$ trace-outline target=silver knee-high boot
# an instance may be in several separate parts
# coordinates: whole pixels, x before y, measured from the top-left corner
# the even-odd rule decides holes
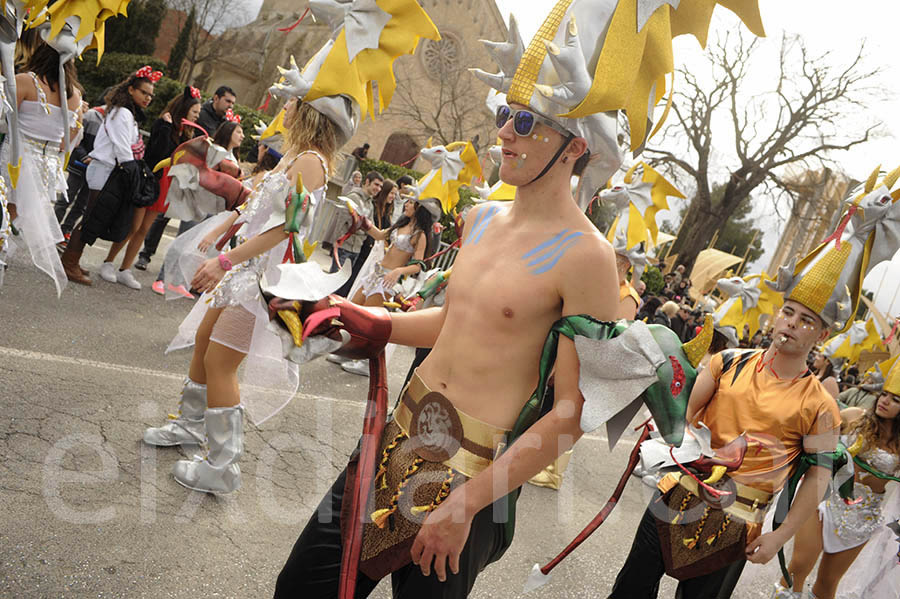
[[[145,429],[143,439],[145,443],[156,446],[172,446],[182,444],[205,444],[206,436],[204,415],[207,405],[207,386],[186,378],[183,386],[177,415],[170,414],[169,419],[163,426]]]
[[[206,409],[205,416],[208,449],[205,456],[196,456],[190,460],[179,460],[174,466],[173,471],[174,477],[177,482],[190,489],[215,494],[225,494],[237,490],[241,484],[241,475],[238,462],[243,452],[243,409],[240,405],[235,407]]]

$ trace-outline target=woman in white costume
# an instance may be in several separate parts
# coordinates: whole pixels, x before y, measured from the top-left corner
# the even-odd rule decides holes
[[[52,278],[59,296],[66,284],[66,276],[55,245],[64,239],[53,211],[53,205],[58,193],[66,194],[66,178],[63,170],[64,152],[61,147],[64,135],[59,83],[59,54],[51,46],[41,43],[29,58],[23,73],[16,75],[16,98],[22,154],[22,161],[14,194],[10,194],[8,206],[11,222],[20,234],[11,238],[28,248],[35,266]],[[81,93],[78,87],[74,63],[70,61],[65,64],[67,104],[72,138],[77,134],[77,119],[81,104]],[[0,151],[0,164],[8,164],[10,160],[10,141],[6,138]],[[7,190],[11,190],[12,184],[7,169],[3,169],[3,177]]]
[[[208,455],[177,462],[173,470],[176,481],[189,488],[214,493],[230,493],[241,486],[238,462],[243,450],[241,397],[237,371],[246,356],[279,356],[249,363],[245,371],[257,381],[283,380],[283,394],[259,393],[252,398],[245,390],[243,403],[253,403],[249,410],[259,424],[284,406],[296,390],[298,379],[297,370],[280,359],[280,338],[267,330],[268,314],[258,286],[262,275],[272,276],[290,247],[286,225],[286,204],[293,200],[309,204],[297,235],[305,239],[317,205],[324,196],[329,164],[344,136],[340,126],[316,108],[314,103],[301,102],[295,95],[286,105],[285,122],[288,134],[283,157],[275,169],[266,173],[253,191],[236,224],[243,225],[238,234],[239,246],[201,264],[191,286],[204,294],[184,322],[169,349],[194,345],[193,357],[180,402],[179,415],[161,427],[148,429],[144,434],[145,443],[162,446],[208,441]],[[296,194],[300,180],[304,189],[308,194]],[[335,97],[338,103],[349,102],[345,97]]]
[[[811,592],[814,599],[835,599],[840,581],[855,563],[851,586],[857,586],[861,592],[840,597],[873,597],[870,589],[883,582],[873,578],[874,573],[890,565],[890,557],[896,565],[896,555],[870,558],[864,562],[857,562],[858,557],[872,537],[886,529],[885,514],[888,480],[875,475],[860,465],[854,464],[854,501],[847,503],[835,491],[819,505],[817,516],[809,519],[796,534],[789,571],[793,577],[793,591],[785,588],[783,579],[776,586],[774,597],[778,599],[801,599],[805,581],[822,553],[816,578]],[[853,450],[858,449],[857,457],[871,469],[889,477],[900,477],[900,368],[896,364],[890,370],[881,395],[873,408],[867,411],[860,408],[848,408],[841,412],[846,444]]]

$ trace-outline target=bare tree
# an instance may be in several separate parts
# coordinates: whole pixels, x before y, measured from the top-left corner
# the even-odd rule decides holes
[[[411,131],[421,132],[425,139],[433,137],[435,142],[445,145],[455,141],[480,140],[479,150],[489,143],[488,135],[494,125],[494,120],[485,107],[487,88],[475,79],[468,69],[440,62],[436,76],[432,77],[427,74],[410,74],[414,69],[407,70],[406,76],[398,78],[395,96],[389,110],[390,114],[409,123]],[[429,98],[429,93],[422,90],[433,90],[433,96]]]
[[[187,83],[193,83],[196,69],[204,63],[210,62],[227,53],[236,51],[219,43],[216,36],[228,27],[245,22],[249,16],[248,4],[243,0],[168,0],[171,7],[182,12],[186,18],[192,11],[195,16],[195,26],[191,28],[188,38],[180,80]],[[180,28],[184,24],[179,22]]]
[[[739,30],[721,36],[704,54],[709,64],[712,84],[705,84],[696,70],[678,69],[672,105],[673,119],[662,137],[682,146],[678,151],[649,146],[645,151],[654,163],[667,163],[678,178],[687,178],[696,191],[686,212],[684,224],[671,252],[679,254],[679,262],[691,269],[699,252],[706,248],[734,211],[759,187],[777,196],[796,192],[780,175],[786,167],[817,169],[831,163],[828,152],[848,149],[869,139],[875,126],[847,135],[847,116],[858,116],[872,78],[881,71],[863,66],[863,46],[845,67],[831,51],[813,56],[798,37],[782,38],[777,67],[770,70],[775,83],[772,91],[750,97],[746,88],[747,75],[758,37],[748,43]],[[712,179],[720,164],[725,142],[715,146],[713,124],[716,114],[727,111],[732,128],[733,156],[725,158],[724,163],[731,163],[723,192],[717,202],[711,193],[717,182]]]

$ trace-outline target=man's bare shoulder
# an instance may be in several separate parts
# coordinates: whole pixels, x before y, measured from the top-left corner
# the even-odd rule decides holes
[[[618,310],[618,279],[615,266],[615,256],[611,245],[601,233],[591,226],[592,231],[584,231],[580,243],[575,246],[560,270],[559,291],[564,303],[564,314],[589,314],[603,320],[615,320]]]

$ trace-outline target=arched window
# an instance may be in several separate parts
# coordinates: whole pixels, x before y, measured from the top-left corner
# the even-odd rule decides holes
[[[409,134],[402,132],[394,132],[389,137],[386,142],[380,157],[380,160],[394,164],[410,166],[408,163],[416,157],[419,151],[419,146],[413,138]]]

